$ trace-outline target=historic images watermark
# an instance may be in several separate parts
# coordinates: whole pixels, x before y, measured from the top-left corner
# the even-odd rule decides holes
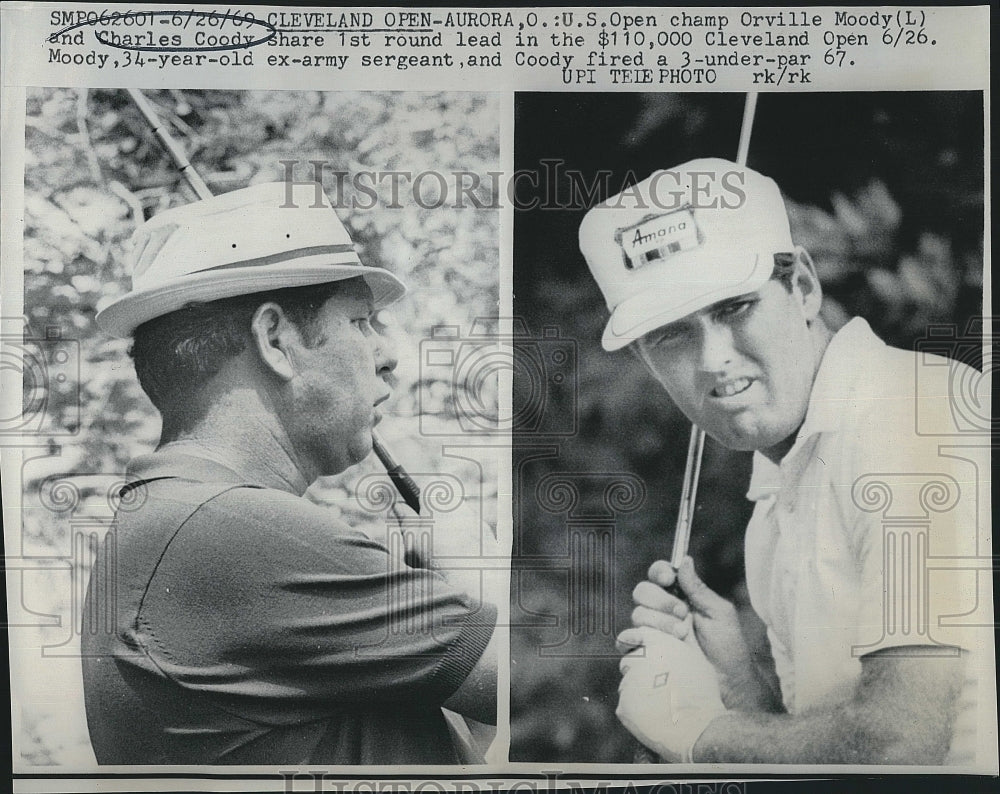
[[[437,326],[419,344],[420,390],[418,396],[421,434],[425,436],[455,435],[456,428],[463,437],[517,435],[562,436],[575,434],[578,359],[576,341],[564,336],[557,326],[547,326],[537,335],[531,334],[521,318],[512,318],[512,333],[500,334],[498,318],[478,318],[466,333],[458,326]],[[515,392],[510,410],[501,407],[498,398],[498,381],[504,371],[513,377]],[[454,421],[446,426],[440,422],[442,412]],[[434,389],[446,389],[443,395],[434,394]]]
[[[855,657],[895,640],[919,638],[921,643],[909,652],[921,655],[958,655],[955,630],[995,629],[988,592],[993,568],[993,556],[986,552],[990,524],[989,463],[997,421],[990,408],[989,386],[993,369],[993,335],[984,333],[984,318],[976,317],[963,328],[951,323],[932,324],[915,344],[914,394],[911,403],[915,436],[937,449],[936,470],[875,471],[859,477],[852,487],[852,501],[862,512],[876,515],[881,523],[882,544],[874,553],[879,555],[884,577],[881,625],[872,627],[870,641],[853,647]],[[938,602],[938,593],[948,590],[941,583],[961,581],[960,591],[969,594],[968,603]]]
[[[572,794],[607,794],[609,788],[620,789],[622,781],[610,779],[581,780],[564,771],[550,769],[516,778],[485,777],[460,780],[394,780],[390,781],[350,780],[334,771],[324,770],[283,770],[279,772],[284,781],[286,794],[313,792],[338,792],[342,794],[466,794],[509,792],[522,792],[526,794],[542,794],[546,792],[568,792]],[[746,782],[701,780],[688,782],[661,780],[643,781],[641,790],[647,794],[747,794]],[[639,790],[631,783],[626,790],[634,794]]]
[[[33,329],[24,318],[2,318],[2,334],[0,338],[0,353],[4,390],[11,394],[22,391],[21,411],[0,418],[0,436],[61,437],[77,435],[80,428],[80,343],[58,325],[48,325],[41,329]]]
[[[648,197],[630,190],[641,178],[632,171],[616,181],[611,170],[586,173],[566,167],[565,161],[555,158],[540,161],[540,169],[518,169],[508,173],[501,171],[476,171],[344,170],[323,159],[287,159],[279,161],[287,191],[283,208],[297,208],[294,185],[314,185],[316,190],[311,208],[366,210],[375,209],[402,209],[406,207],[497,210],[508,206],[518,211],[586,209],[611,196],[617,196],[606,208],[613,209],[628,200],[637,208],[660,212],[705,208],[739,209],[746,200],[742,172],[695,172],[689,185],[684,185],[681,175],[666,169],[653,175]]]

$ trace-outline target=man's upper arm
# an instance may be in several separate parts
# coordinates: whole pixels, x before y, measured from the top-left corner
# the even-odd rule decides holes
[[[443,704],[447,708],[472,719],[492,725],[496,725],[497,684],[498,634],[494,632],[481,657],[462,683]]]
[[[932,646],[906,646],[884,649],[862,657],[862,673],[854,699],[844,712],[860,744],[856,753],[868,763],[895,764],[939,764],[944,761],[950,745],[964,674],[965,658],[955,654],[955,649]]]
[[[432,572],[411,568],[390,557],[387,548],[331,520],[319,509],[273,493],[246,492],[204,505],[175,537],[144,599],[144,616],[158,643],[170,652],[161,662],[177,683],[228,697],[246,695],[254,700],[280,696],[321,710],[331,704],[393,702],[401,698],[442,703],[467,677],[488,644],[495,621],[495,607],[474,603]],[[240,670],[241,685],[232,686],[232,669]]]

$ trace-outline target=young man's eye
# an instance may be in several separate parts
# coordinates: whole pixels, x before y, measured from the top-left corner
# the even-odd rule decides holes
[[[730,302],[716,310],[715,314],[717,318],[734,318],[746,313],[753,306],[755,302],[751,300],[744,300]]]
[[[684,334],[683,329],[666,327],[658,330],[650,334],[648,338],[648,347],[654,347],[668,345],[676,342],[682,338]]]

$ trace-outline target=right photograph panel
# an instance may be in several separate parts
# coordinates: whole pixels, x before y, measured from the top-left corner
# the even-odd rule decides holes
[[[922,765],[982,768],[993,762],[996,721],[991,573],[989,356],[984,354],[984,100],[980,92],[857,92],[764,94],[522,93],[515,95],[513,474],[510,761],[514,762]]]

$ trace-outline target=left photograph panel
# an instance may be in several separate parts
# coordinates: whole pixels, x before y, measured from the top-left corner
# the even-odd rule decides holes
[[[504,761],[507,751],[497,734],[497,605],[505,601],[508,564],[498,532],[498,448],[474,443],[465,426],[501,428],[497,370],[486,366],[473,378],[459,372],[472,334],[478,362],[488,360],[499,322],[500,98],[484,93],[32,89],[27,91],[24,141],[23,314],[2,317],[4,513],[15,769],[85,769],[100,765],[449,765]]]

